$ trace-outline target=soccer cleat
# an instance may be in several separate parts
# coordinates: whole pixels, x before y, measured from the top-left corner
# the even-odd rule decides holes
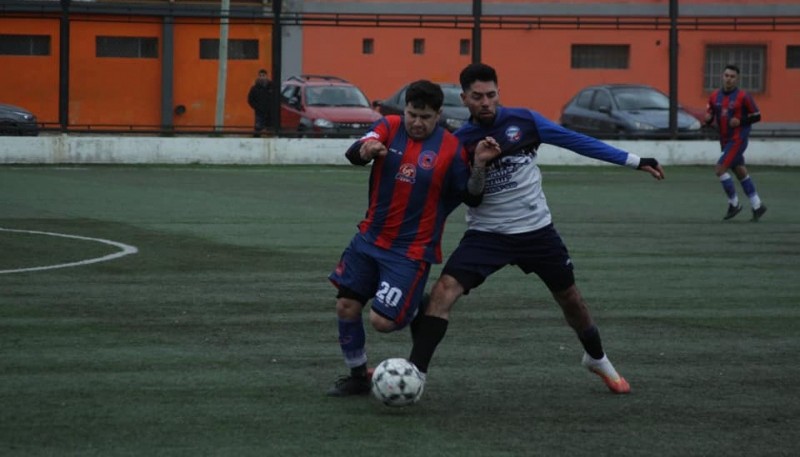
[[[752,212],[753,214],[751,220],[753,222],[758,222],[759,220],[767,210],[766,206],[762,204],[758,209],[754,209]]]
[[[727,212],[724,217],[723,220],[727,220],[732,218],[738,214],[742,209],[743,208],[741,204],[739,204],[735,206],[731,204],[729,204]]]
[[[336,397],[341,397],[359,395],[365,395],[369,393],[371,389],[371,380],[367,377],[358,377],[350,375],[339,378],[332,387],[328,391],[326,395]]]
[[[626,380],[618,374],[611,363],[605,355],[599,361],[584,353],[582,364],[590,371],[598,375],[604,382],[611,392],[618,394],[626,394],[630,392],[630,386]]]

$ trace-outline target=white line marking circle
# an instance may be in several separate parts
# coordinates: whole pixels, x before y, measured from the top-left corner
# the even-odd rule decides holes
[[[92,241],[110,245],[120,248],[120,251],[101,257],[67,263],[35,267],[16,269],[0,270],[0,274],[5,274],[47,270],[53,269],[73,267],[108,261],[139,252],[137,247],[113,241],[103,239],[58,233],[29,230],[24,230],[8,229],[0,227],[0,231],[43,235]]]

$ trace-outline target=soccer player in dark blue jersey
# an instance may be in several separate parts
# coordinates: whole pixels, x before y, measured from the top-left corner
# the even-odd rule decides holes
[[[750,200],[752,211],[751,221],[757,222],[768,208],[763,205],[745,165],[744,154],[747,147],[751,125],[761,120],[761,114],[752,96],[737,86],[740,69],[734,65],[726,65],[722,75],[722,88],[715,90],[709,97],[705,121],[708,126],[716,120],[722,152],[715,168],[715,173],[721,183],[729,203],[727,211],[723,219],[728,220],[737,215],[742,209],[733,180],[727,170],[733,170],[743,190]]]
[[[517,265],[525,274],[536,273],[546,285],[561,308],[568,324],[574,329],[584,349],[582,364],[591,371],[599,375],[613,393],[629,393],[629,383],[617,372],[604,352],[597,327],[575,282],[572,259],[554,226],[542,188],[542,176],[537,164],[538,147],[543,143],[555,145],[589,157],[647,172],[659,180],[664,178],[663,169],[654,158],[643,158],[615,148],[593,138],[568,130],[529,109],[500,107],[496,71],[486,64],[471,64],[461,72],[462,98],[471,113],[470,121],[454,133],[470,152],[485,137],[492,137],[501,147],[501,155],[486,167],[473,167],[473,180],[485,177],[485,188],[482,204],[467,209],[468,228],[458,246],[449,258],[440,277],[434,285],[425,311],[417,323],[413,347],[409,359],[425,374],[435,349],[446,333],[450,311],[459,297],[482,284],[488,276],[508,265]]]
[[[406,104],[403,116],[389,115],[376,122],[367,133],[347,150],[346,156],[353,165],[365,165],[374,160],[369,179],[369,202],[365,217],[358,225],[358,230],[329,279],[338,289],[336,306],[340,347],[350,374],[339,379],[327,393],[332,396],[366,395],[371,387],[368,377],[365,330],[362,319],[362,310],[371,298],[370,323],[378,332],[389,332],[405,328],[416,316],[432,263],[440,263],[442,258],[440,244],[446,218],[462,201],[470,205],[480,204],[483,180],[475,181],[470,175],[470,162],[464,149],[456,137],[438,125],[444,96],[440,86],[424,79],[410,84],[406,94]],[[476,141],[474,165],[481,168],[501,151],[491,138]]]

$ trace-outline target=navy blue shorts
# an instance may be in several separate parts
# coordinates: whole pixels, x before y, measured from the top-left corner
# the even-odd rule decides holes
[[[382,316],[394,322],[398,329],[407,325],[416,316],[424,291],[430,270],[430,266],[428,262],[411,259],[402,254],[381,248],[367,242],[360,234],[356,234],[348,247],[344,251],[336,268],[329,276],[329,280],[339,289],[339,297],[346,296],[356,299],[364,304],[373,297],[372,309]]]
[[[510,235],[468,230],[464,235],[455,251],[450,256],[442,272],[454,277],[465,289],[465,293],[483,283],[487,277],[507,265],[517,265],[525,274],[536,273],[552,292],[564,291],[575,283],[573,265],[565,245],[554,227],[551,224],[536,231]]]

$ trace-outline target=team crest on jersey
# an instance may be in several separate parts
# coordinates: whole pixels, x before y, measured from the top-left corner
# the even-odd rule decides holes
[[[407,163],[403,163],[400,168],[396,176],[396,180],[412,184],[415,182],[416,172],[416,167],[412,164]]]
[[[369,139],[374,139],[379,140],[379,135],[378,133],[373,131],[370,131],[364,135],[360,140],[361,141],[363,141]]]
[[[433,168],[435,164],[437,156],[435,152],[428,150],[421,152],[418,160],[418,164],[422,169],[429,170]]]
[[[514,143],[518,142],[521,138],[521,131],[519,127],[512,125],[506,129],[505,134],[507,138],[510,142]]]

